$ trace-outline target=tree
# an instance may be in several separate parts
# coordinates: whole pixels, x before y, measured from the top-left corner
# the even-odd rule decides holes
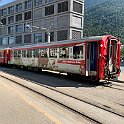
[[[121,50],[121,58],[123,58],[124,60],[124,45],[122,45]]]

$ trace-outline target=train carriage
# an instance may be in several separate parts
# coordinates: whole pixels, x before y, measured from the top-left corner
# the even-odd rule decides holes
[[[6,64],[14,65],[24,67],[41,69],[54,70],[52,71],[64,72],[68,74],[79,75],[83,77],[81,78],[87,78],[93,80],[109,79],[109,78],[113,79],[118,77],[120,73],[120,44],[121,46],[120,40],[116,38],[113,36],[108,35],[106,36],[98,36],[90,37],[74,40],[70,40],[57,42],[45,43],[29,45],[14,47],[11,48],[6,50],[6,57],[4,58],[8,57]]]
[[[4,64],[5,62],[5,50],[1,49],[0,50],[0,64]]]

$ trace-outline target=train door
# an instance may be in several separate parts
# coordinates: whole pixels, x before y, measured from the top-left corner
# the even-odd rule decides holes
[[[86,46],[86,76],[96,76],[97,72],[97,67],[98,53],[98,46],[97,42],[90,42],[92,43],[87,43]]]
[[[11,50],[7,49],[5,51],[5,64],[8,64],[8,61],[10,61],[10,51]]]
[[[8,64],[8,52],[9,51],[5,50],[5,64]]]
[[[118,71],[116,69],[116,65],[117,51],[117,41],[115,40],[110,40],[108,43],[108,66],[110,73]]]

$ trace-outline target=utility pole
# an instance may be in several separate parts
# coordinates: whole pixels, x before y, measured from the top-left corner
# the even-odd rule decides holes
[[[28,27],[31,31],[32,33],[33,29],[34,28],[44,30],[46,30],[48,37],[48,43],[50,43],[50,29],[52,28],[53,22],[50,27],[48,29],[46,28],[41,27],[43,26],[37,27],[39,26],[31,26],[27,24],[26,23],[26,27]]]

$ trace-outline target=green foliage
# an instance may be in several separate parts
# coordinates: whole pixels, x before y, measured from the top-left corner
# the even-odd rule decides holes
[[[109,2],[105,2],[94,7],[86,9],[85,11],[84,24],[84,36],[103,35],[108,34],[110,34],[121,38],[121,42],[123,42],[124,44],[124,0],[110,0]]]
[[[124,58],[124,46],[121,50],[121,57]]]

